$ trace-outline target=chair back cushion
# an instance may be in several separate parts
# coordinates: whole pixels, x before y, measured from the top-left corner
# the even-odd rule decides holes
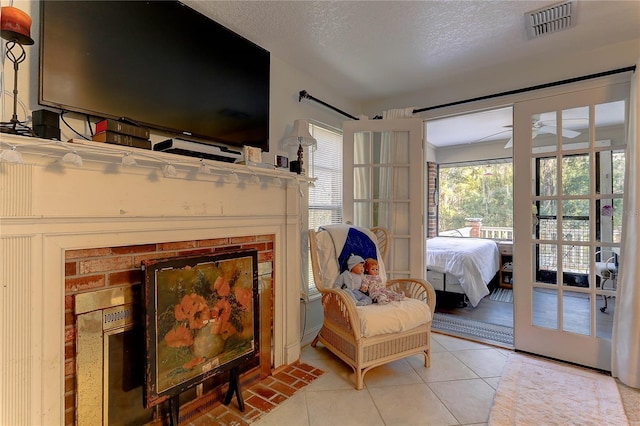
[[[332,288],[341,272],[347,269],[347,260],[351,254],[359,255],[365,259],[372,258],[378,260],[379,274],[384,284],[387,279],[383,261],[377,246],[377,237],[369,229],[351,225],[340,224],[321,227],[315,235],[315,239],[319,269],[316,273],[321,279],[319,283],[317,277],[315,281],[319,290]]]

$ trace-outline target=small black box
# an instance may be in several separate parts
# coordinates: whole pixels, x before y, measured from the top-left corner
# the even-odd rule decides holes
[[[302,166],[300,161],[295,160],[289,162],[290,166],[290,171],[298,174],[302,174]]]
[[[33,111],[32,116],[33,123],[34,127],[37,126],[44,126],[60,129],[59,118],[59,114],[55,112],[44,109],[39,110]]]
[[[43,125],[34,125],[33,128],[34,133],[39,137],[45,139],[51,139],[60,140],[61,134],[60,129],[56,127],[47,126]]]

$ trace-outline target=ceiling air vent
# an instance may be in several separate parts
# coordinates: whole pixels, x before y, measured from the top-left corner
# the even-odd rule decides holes
[[[576,20],[576,0],[570,0],[564,2],[555,4],[550,6],[525,13],[525,23],[527,34],[529,39],[536,38],[551,33],[567,29],[575,26]]]

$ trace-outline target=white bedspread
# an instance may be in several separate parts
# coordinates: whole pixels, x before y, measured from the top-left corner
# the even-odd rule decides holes
[[[472,306],[476,306],[483,297],[490,293],[487,286],[499,268],[499,252],[497,243],[492,240],[476,238],[436,237],[427,240],[426,263],[428,269],[452,275],[458,279]]]

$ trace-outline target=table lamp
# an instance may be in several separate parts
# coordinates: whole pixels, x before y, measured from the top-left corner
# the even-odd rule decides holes
[[[286,148],[298,146],[297,155],[297,161],[290,161],[290,171],[294,172],[298,174],[303,174],[304,171],[303,166],[303,147],[312,146],[316,146],[317,142],[315,138],[313,138],[309,132],[309,126],[307,121],[302,119],[298,119],[294,121],[292,130],[284,140],[284,147]]]

